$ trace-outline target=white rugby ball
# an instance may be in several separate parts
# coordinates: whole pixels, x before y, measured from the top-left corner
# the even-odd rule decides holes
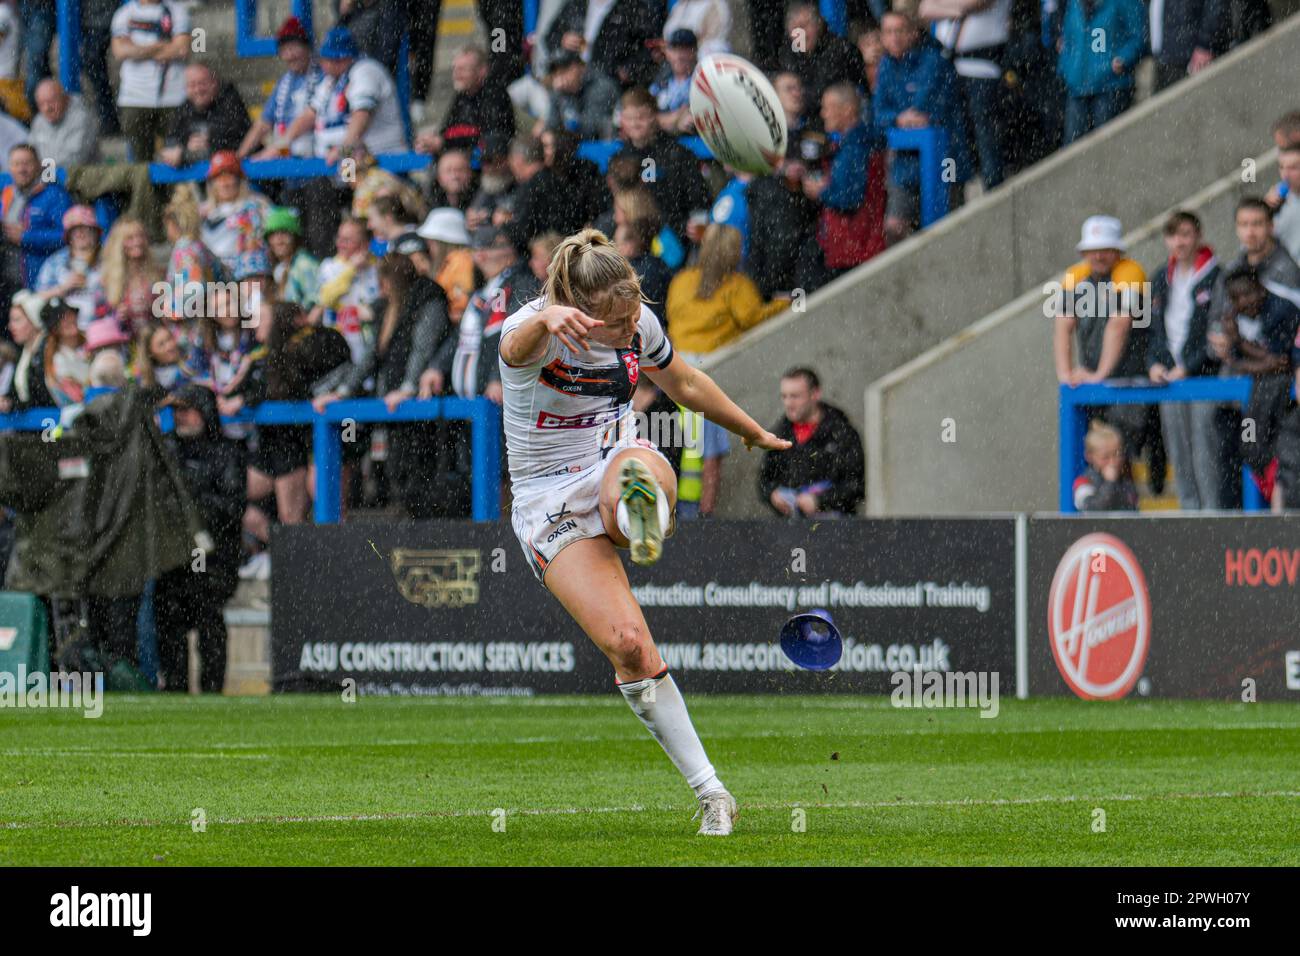
[[[690,108],[697,132],[705,141],[717,159],[739,170],[760,175],[771,172],[785,155],[787,136],[785,115],[774,88],[759,69],[744,59],[732,54],[711,54],[700,60],[693,74],[690,90]]]

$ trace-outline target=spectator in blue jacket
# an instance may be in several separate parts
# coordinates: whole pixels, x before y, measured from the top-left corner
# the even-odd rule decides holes
[[[1148,31],[1146,6],[1139,0],[1068,0],[1059,43],[1058,71],[1066,87],[1067,95],[1065,114],[1064,145],[1069,144],[1121,114],[1132,104],[1135,68],[1147,51]]]
[[[887,11],[880,25],[885,55],[880,63],[873,100],[874,118],[880,130],[899,129],[941,128],[948,133],[948,154],[943,165],[944,181],[952,187],[954,205],[960,202],[961,185],[971,177],[971,165],[966,143],[964,112],[955,69],[935,44],[919,42],[920,36],[915,20],[907,13]],[[891,159],[884,235],[890,245],[900,240],[920,225],[920,164],[917,152],[896,152]]]
[[[48,256],[64,245],[63,215],[74,203],[63,185],[43,180],[40,160],[34,148],[26,143],[11,147],[8,158],[12,181],[0,194],[0,217],[3,221],[6,256],[10,263],[17,262],[18,271],[9,267],[10,279],[20,279],[23,288],[34,288],[42,264]]]

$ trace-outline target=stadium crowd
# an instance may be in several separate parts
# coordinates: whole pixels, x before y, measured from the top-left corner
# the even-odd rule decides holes
[[[1091,216],[1084,222],[1078,250],[1084,258],[1064,275],[1055,331],[1055,367],[1059,383],[1071,385],[1119,380],[1165,384],[1198,377],[1251,376],[1253,381],[1249,407],[1203,402],[1163,402],[1157,406],[1117,405],[1088,409],[1087,471],[1075,481],[1075,505],[1081,510],[1136,510],[1139,498],[1132,477],[1131,458],[1147,450],[1152,487],[1162,488],[1167,463],[1172,466],[1179,507],[1184,510],[1236,509],[1242,504],[1242,465],[1246,465],[1263,499],[1275,512],[1300,508],[1300,410],[1293,397],[1300,375],[1300,200],[1300,112],[1291,112],[1273,124],[1280,178],[1265,194],[1242,195],[1235,204],[1234,224],[1238,248],[1222,261],[1204,240],[1202,220],[1192,211],[1178,210],[1162,226],[1167,260],[1153,265],[1150,281],[1142,265],[1127,256],[1121,223],[1112,216]]]
[[[1132,103],[1137,65],[1151,53],[1159,88],[1174,83],[1268,25],[1266,5],[1244,0],[1074,0],[930,0],[888,8],[879,0],[848,2],[849,30],[832,33],[813,0],[749,0],[749,56],[772,77],[790,132],[787,157],[771,175],[755,176],[700,159],[690,148],[689,78],[700,55],[732,48],[731,10],[725,0],[571,0],[544,4],[537,35],[525,38],[518,2],[479,3],[493,51],[466,44],[451,61],[452,96],[438,117],[426,117],[439,5],[390,0],[342,0],[320,44],[292,17],[274,36],[282,71],[263,104],[251,112],[229,72],[193,50],[189,6],[156,0],[81,0],[82,49],[89,97],[67,93],[49,72],[55,0],[0,1],[0,159],[10,180],[1,197],[0,294],[8,308],[7,340],[0,344],[0,411],[56,406],[74,411],[130,382],[176,413],[175,450],[217,536],[222,566],[264,578],[271,525],[306,522],[314,492],[309,427],[222,423],[220,419],[268,400],[310,400],[318,410],[344,397],[377,396],[389,405],[441,394],[502,400],[495,346],[504,318],[537,291],[560,238],[593,223],[631,260],[679,353],[694,363],[920,227],[920,169],[916,154],[888,150],[888,130],[939,127],[949,134],[944,177],[956,206],[976,179],[986,189],[1112,118]],[[1284,154],[1284,187],[1238,212],[1242,261],[1219,271],[1198,244],[1194,216],[1171,225],[1171,260],[1153,310],[1169,331],[1126,338],[1079,322],[1057,341],[1061,380],[1143,373],[1158,379],[1230,369],[1266,374],[1281,300],[1268,283],[1300,287],[1294,261],[1300,146]],[[414,517],[465,516],[470,510],[470,448],[465,423],[442,421],[361,428],[344,443],[345,508],[398,506]],[[844,413],[823,401],[815,370],[792,368],[779,383],[785,414],[775,430],[797,448],[765,460],[757,493],[775,515],[852,514],[865,495],[861,442]],[[636,407],[678,413],[699,441],[677,451],[682,517],[707,516],[717,508],[728,436],[643,387]],[[1162,410],[1182,497],[1189,508],[1228,501],[1231,467],[1210,471],[1210,420],[1224,411]],[[250,182],[241,161],[319,156],[338,170],[330,176]],[[1089,453],[1094,483],[1123,479],[1123,463],[1154,431],[1107,412],[1124,433],[1121,448]],[[1139,275],[1113,239],[1103,249],[1085,233],[1087,265],[1074,284]],[[149,162],[180,168],[207,162],[205,181],[164,188],[152,182]],[[411,151],[429,156],[427,171],[404,177],[383,169],[375,157]],[[395,82],[402,33],[409,32],[412,103],[403,104]],[[1203,327],[1229,301],[1262,320]],[[222,576],[203,625],[215,630],[234,573]],[[102,137],[124,136],[128,162],[101,162]],[[603,167],[579,155],[581,143],[617,140]],[[1263,244],[1276,209],[1281,244]],[[1068,352],[1073,332],[1081,339],[1077,366]]]

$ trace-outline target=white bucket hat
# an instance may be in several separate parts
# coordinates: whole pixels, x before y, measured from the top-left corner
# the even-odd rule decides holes
[[[452,244],[466,246],[472,242],[466,227],[465,215],[459,210],[448,206],[432,210],[417,231],[418,235],[427,240],[436,240]]]
[[[1120,220],[1112,216],[1096,215],[1085,220],[1081,233],[1081,239],[1076,248],[1078,252],[1109,250],[1126,251],[1126,246],[1122,234],[1122,226]]]

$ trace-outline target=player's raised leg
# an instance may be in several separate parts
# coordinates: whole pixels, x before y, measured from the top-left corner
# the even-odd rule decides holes
[[[631,592],[625,570],[610,540],[602,536],[577,541],[564,548],[549,564],[544,583],[614,666],[617,685],[631,708],[662,747],[694,791],[700,803],[701,835],[729,835],[737,812],[735,801],[718,778],[693,726],[683,698],[654,643],[641,610]]]
[[[676,478],[670,465],[661,455],[647,448],[631,447],[617,451],[607,466],[601,484],[599,506],[606,532],[617,547],[629,547],[634,564],[649,565],[657,561],[662,552],[662,543],[671,524],[676,498]]]

